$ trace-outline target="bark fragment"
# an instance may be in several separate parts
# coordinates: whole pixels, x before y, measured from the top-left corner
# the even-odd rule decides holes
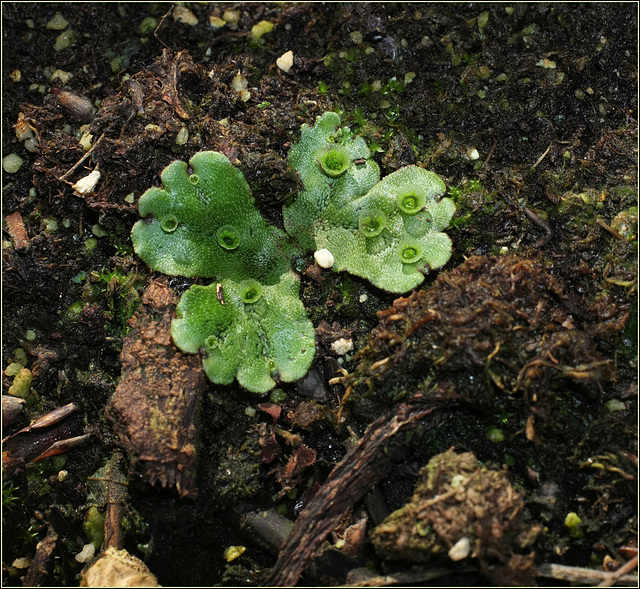
[[[175,297],[167,285],[153,281],[142,296],[143,308],[133,317],[133,327],[123,343],[122,358],[122,377],[114,395],[107,407],[107,414],[114,422],[114,428],[123,446],[132,456],[132,462],[153,484],[158,480],[163,487],[175,487],[182,496],[195,496],[196,450],[198,439],[198,417],[202,393],[207,386],[197,357],[183,354],[171,343],[170,326],[174,313]]]
[[[373,485],[387,474],[393,465],[393,452],[389,443],[394,434],[409,427],[431,412],[431,408],[419,407],[403,404],[393,417],[384,416],[372,424],[353,451],[337,464],[322,487],[300,514],[275,566],[267,580],[267,584],[273,586],[294,586],[305,569],[316,555],[325,538],[336,526],[344,515]]]

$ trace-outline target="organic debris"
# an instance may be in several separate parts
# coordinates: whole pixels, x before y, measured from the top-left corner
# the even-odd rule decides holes
[[[326,537],[336,526],[347,511],[379,480],[392,468],[394,457],[390,440],[396,434],[412,427],[422,418],[430,413],[431,409],[406,405],[400,408],[397,415],[390,417],[382,417],[372,424],[353,451],[337,464],[323,485],[301,512],[273,569],[268,580],[269,586],[291,586],[296,584],[301,575],[324,541]]]
[[[132,330],[123,342],[122,360],[123,368],[122,377],[114,395],[107,406],[107,415],[114,420],[114,428],[124,448],[133,454],[133,464],[138,466],[153,484],[158,480],[163,487],[175,487],[182,496],[195,496],[195,482],[198,435],[197,422],[202,393],[207,387],[197,359],[176,349],[171,342],[170,325],[173,318],[175,299],[170,289],[162,282],[152,282],[143,294],[143,307],[132,320]]]
[[[628,312],[603,298],[595,304],[580,300],[538,260],[506,255],[499,257],[472,257],[453,270],[441,273],[431,288],[395,300],[392,308],[379,312],[380,326],[372,332],[369,344],[360,354],[361,362],[354,374],[344,381],[347,386],[346,407],[369,416],[379,412],[379,407],[400,398],[415,386],[437,398],[461,399],[475,407],[488,408],[507,399],[518,399],[523,420],[529,419],[531,424],[527,437],[533,441],[541,429],[549,428],[553,421],[553,409],[557,404],[556,387],[568,387],[590,398],[598,398],[604,384],[615,380],[615,362],[602,343],[618,335],[628,320]]]
[[[520,570],[517,580],[512,578],[510,584],[528,585],[536,578],[532,552],[525,557],[514,555],[529,562],[528,566],[512,566],[513,551],[531,546],[541,528],[526,526],[522,520],[523,494],[515,491],[506,476],[506,470],[495,470],[480,464],[471,452],[457,454],[451,449],[432,458],[420,472],[413,496],[407,504],[387,517],[372,533],[371,538],[377,553],[387,560],[420,563],[438,560],[458,561],[467,558],[478,558],[490,579],[496,572],[489,572],[489,562],[496,559],[507,568],[499,574]]]
[[[13,476],[17,470],[25,466],[70,450],[82,444],[89,438],[88,434],[80,435],[81,425],[77,417],[77,407],[72,402],[51,412],[36,420],[28,426],[6,438],[2,441],[3,455],[3,479]]]

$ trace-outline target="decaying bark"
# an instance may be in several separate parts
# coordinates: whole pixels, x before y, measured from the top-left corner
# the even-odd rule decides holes
[[[23,580],[23,587],[39,587],[43,583],[47,576],[51,565],[51,559],[56,547],[58,535],[49,524],[49,530],[47,535],[43,540],[38,543],[35,555],[31,563]]]
[[[431,412],[432,408],[418,407],[404,404],[393,417],[382,417],[373,423],[353,451],[337,464],[322,487],[300,514],[290,535],[267,581],[268,586],[294,586],[302,573],[316,554],[328,534],[333,530],[350,507],[370,490],[372,486],[389,472],[393,465],[393,452],[387,452],[389,440],[399,431],[406,429]]]
[[[182,496],[195,495],[196,453],[198,433],[198,418],[201,396],[207,385],[200,366],[199,358],[182,353],[171,342],[170,329],[176,298],[171,289],[160,282],[152,282],[142,296],[143,307],[134,317],[131,331],[124,341],[122,353],[122,377],[114,395],[107,407],[107,414],[114,422],[114,428],[123,446],[132,456],[132,461],[152,483],[159,481],[162,486],[174,486]]]

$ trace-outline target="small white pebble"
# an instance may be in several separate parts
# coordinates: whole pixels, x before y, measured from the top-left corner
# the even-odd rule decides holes
[[[476,148],[471,148],[467,150],[467,154],[466,154],[469,160],[474,161],[479,159],[479,153]]]
[[[189,132],[187,128],[188,127],[182,127],[178,133],[176,137],[176,144],[181,146],[182,145],[186,144],[187,141],[189,137]]]
[[[98,169],[97,169],[92,172],[86,176],[82,178],[72,186],[76,195],[81,197],[92,192],[100,179],[101,175]]]
[[[107,230],[105,228],[98,224],[94,224],[91,229],[93,234],[97,237],[101,237],[108,236],[109,234]]]
[[[280,70],[281,70],[287,74],[293,65],[294,56],[292,51],[288,51],[282,55],[276,60],[276,64]]]
[[[25,569],[29,567],[32,561],[32,557],[20,557],[15,559],[12,563],[12,566],[17,569]]]
[[[51,81],[58,79],[63,85],[69,82],[73,76],[73,74],[64,70],[58,69],[51,74]]]
[[[62,32],[56,39],[54,45],[54,50],[57,52],[61,51],[70,47],[74,44],[76,40],[76,36],[75,32],[69,29]]]
[[[11,377],[17,376],[21,371],[24,367],[23,365],[17,362],[11,362],[6,368],[4,372],[6,376]]]
[[[229,546],[224,550],[223,556],[227,562],[231,562],[236,559],[240,557],[246,550],[246,546]]]
[[[68,478],[69,474],[67,470],[60,470],[58,474],[58,481],[61,482],[65,481]]]
[[[241,92],[247,90],[248,86],[248,82],[246,78],[242,74],[239,70],[234,77],[232,81],[232,88],[237,92]]]
[[[544,58],[539,61],[536,65],[545,69],[555,69],[557,65],[556,62],[553,61],[547,58]]]
[[[45,27],[49,30],[64,30],[68,26],[68,22],[60,12],[56,12],[53,18],[46,23]]]
[[[75,561],[82,563],[86,563],[90,561],[94,557],[95,553],[95,548],[92,543],[84,544],[82,551],[75,556]]]
[[[226,10],[223,14],[222,19],[228,24],[237,24],[240,18],[240,12],[236,10]]]
[[[174,8],[173,17],[175,22],[182,22],[188,25],[193,26],[198,25],[198,20],[192,11],[187,8],[183,6],[177,6]]]
[[[217,16],[213,15],[209,15],[209,22],[210,26],[216,29],[220,28],[225,26],[226,22],[221,18]]]
[[[331,343],[331,349],[336,355],[342,356],[353,350],[353,341],[350,339],[341,338]]]
[[[323,268],[328,269],[332,267],[334,263],[334,256],[328,249],[324,248],[319,250],[314,253],[314,257],[318,265]]]
[[[274,26],[270,21],[262,20],[257,24],[252,27],[251,32],[253,39],[256,40],[260,39],[263,35],[269,33],[273,30]]]
[[[365,294],[361,294],[359,297],[359,302],[362,303],[366,302],[368,300],[368,296],[365,292]]]
[[[469,538],[465,536],[455,543],[449,551],[448,554],[449,558],[454,561],[458,561],[462,560],[467,557],[470,553],[471,549],[471,544]]]
[[[80,144],[85,152],[89,150],[91,148],[91,144],[93,137],[92,133],[84,132],[79,141]]]

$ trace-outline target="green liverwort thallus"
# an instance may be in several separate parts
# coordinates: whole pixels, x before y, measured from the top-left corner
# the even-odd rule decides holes
[[[450,199],[444,197],[445,185],[437,175],[416,166],[403,167],[380,181],[380,173],[363,139],[340,127],[340,117],[331,111],[318,118],[314,127],[303,126],[300,142],[291,148],[288,159],[301,178],[305,189],[283,211],[285,232],[266,223],[256,207],[245,178],[224,155],[209,150],[195,154],[188,164],[175,160],[161,174],[163,188],[152,187],[140,197],[139,208],[142,218],[132,229],[133,249],[152,268],[166,274],[216,279],[210,286],[193,286],[180,300],[171,330],[175,344],[187,353],[202,353],[204,369],[212,382],[229,385],[235,378],[246,389],[260,393],[270,390],[280,381],[291,382],[305,375],[314,357],[314,331],[299,298],[299,278],[291,271],[291,260],[307,251],[328,250],[333,255],[333,270],[354,273],[386,291],[403,293],[421,284],[427,271],[444,265],[450,258],[452,243],[442,230],[447,227],[456,209]]]

